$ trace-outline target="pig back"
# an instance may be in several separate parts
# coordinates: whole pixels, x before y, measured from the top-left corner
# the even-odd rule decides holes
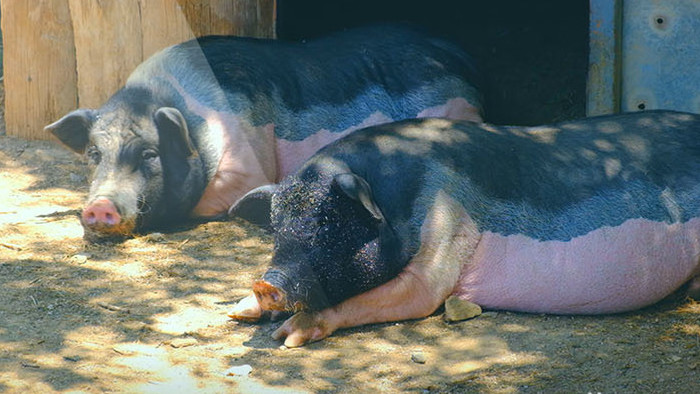
[[[481,200],[463,199],[470,215],[479,225],[481,239],[471,261],[465,265],[457,289],[459,295],[488,308],[567,314],[611,313],[637,309],[661,300],[699,272],[700,240],[700,121],[698,115],[657,112],[596,118],[549,127],[527,129],[507,128],[502,130],[517,137],[518,147],[512,147],[512,159],[490,162],[490,167],[470,172],[472,181],[481,192]]]
[[[440,189],[461,203],[483,231],[492,231],[504,234],[524,234],[540,240],[567,240],[604,226],[614,226],[631,218],[641,217],[656,221],[683,222],[700,215],[700,116],[666,111],[651,111],[646,113],[599,117],[540,127],[503,127],[437,119],[413,120],[378,126],[349,137],[327,150],[325,154],[340,158],[372,185],[378,203],[389,217],[404,217],[411,212],[412,220],[418,224]]]

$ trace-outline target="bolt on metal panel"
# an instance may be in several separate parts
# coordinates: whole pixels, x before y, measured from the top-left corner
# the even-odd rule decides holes
[[[621,111],[633,111],[653,109],[668,109],[700,113],[700,0],[625,0],[623,5],[622,24]]]

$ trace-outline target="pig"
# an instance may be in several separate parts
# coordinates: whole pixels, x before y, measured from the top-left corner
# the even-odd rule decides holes
[[[359,128],[405,118],[439,116],[481,122],[483,113],[479,74],[471,58],[454,44],[410,26],[398,25],[381,25],[339,32],[324,38],[295,42],[222,36],[203,37],[169,47],[154,55],[135,69],[122,88],[99,109],[78,109],[45,127],[70,149],[85,155],[93,171],[88,199],[80,217],[86,240],[95,241],[125,238],[135,233],[195,218],[207,220],[225,217],[230,206],[252,188],[277,182],[292,172],[321,147]]]
[[[700,115],[668,111],[650,111],[582,119],[541,127],[496,126],[443,119],[413,119],[363,129],[325,147],[277,186],[252,190],[231,209],[256,201],[259,206],[270,206],[270,224],[274,231],[274,252],[269,270],[253,286],[253,294],[240,301],[228,314],[233,319],[259,321],[269,310],[295,313],[272,334],[290,348],[327,337],[338,329],[373,323],[421,318],[434,313],[449,296],[475,303],[486,309],[558,314],[607,314],[634,310],[655,303],[690,282],[697,291],[700,280]]]

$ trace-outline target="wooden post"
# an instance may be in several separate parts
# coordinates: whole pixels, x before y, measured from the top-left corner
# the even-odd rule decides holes
[[[79,107],[90,108],[98,107],[123,85],[129,74],[142,60],[142,42],[141,21],[138,1],[99,1],[69,0],[71,17],[73,22],[78,79]]]
[[[64,114],[77,106],[76,68],[75,51],[68,0],[0,0],[2,19],[3,41],[3,67],[5,94],[5,117],[7,134],[29,139],[47,139],[42,127],[56,119],[59,114]]]
[[[195,37],[188,21],[184,13],[185,11],[176,0],[148,0],[142,2],[141,7],[142,21],[142,29],[143,49],[142,58],[145,59],[161,49],[171,45],[191,39]]]
[[[49,139],[42,127],[79,107],[100,107],[125,81],[136,66],[155,52],[167,46],[198,36],[210,34],[237,35],[274,38],[275,0],[1,0],[5,56],[6,120],[7,134],[29,139]]]
[[[275,36],[275,0],[214,0],[206,2],[194,0],[177,0],[181,6],[186,17],[196,36],[215,34],[227,34],[256,37],[270,38]]]

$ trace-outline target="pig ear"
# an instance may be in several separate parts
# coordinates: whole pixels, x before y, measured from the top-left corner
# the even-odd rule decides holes
[[[366,210],[378,221],[384,221],[384,217],[380,209],[374,201],[369,184],[362,178],[351,173],[347,173],[343,174],[339,174],[335,176],[333,182],[342,192],[352,199],[361,203]]]
[[[49,125],[45,126],[44,130],[50,132],[58,138],[61,142],[74,151],[81,154],[84,152],[89,140],[89,131],[96,117],[96,111],[91,109],[79,109],[69,113],[57,121]]]
[[[274,193],[279,187],[275,184],[271,184],[261,186],[250,191],[234,203],[230,208],[228,212],[230,216],[240,217],[260,227],[270,229],[271,227],[271,200]]]
[[[185,157],[189,157],[197,152],[192,144],[189,134],[188,127],[183,115],[178,109],[170,107],[161,107],[154,113],[154,118],[159,134],[160,141],[166,141],[173,142],[178,149],[181,150]]]

